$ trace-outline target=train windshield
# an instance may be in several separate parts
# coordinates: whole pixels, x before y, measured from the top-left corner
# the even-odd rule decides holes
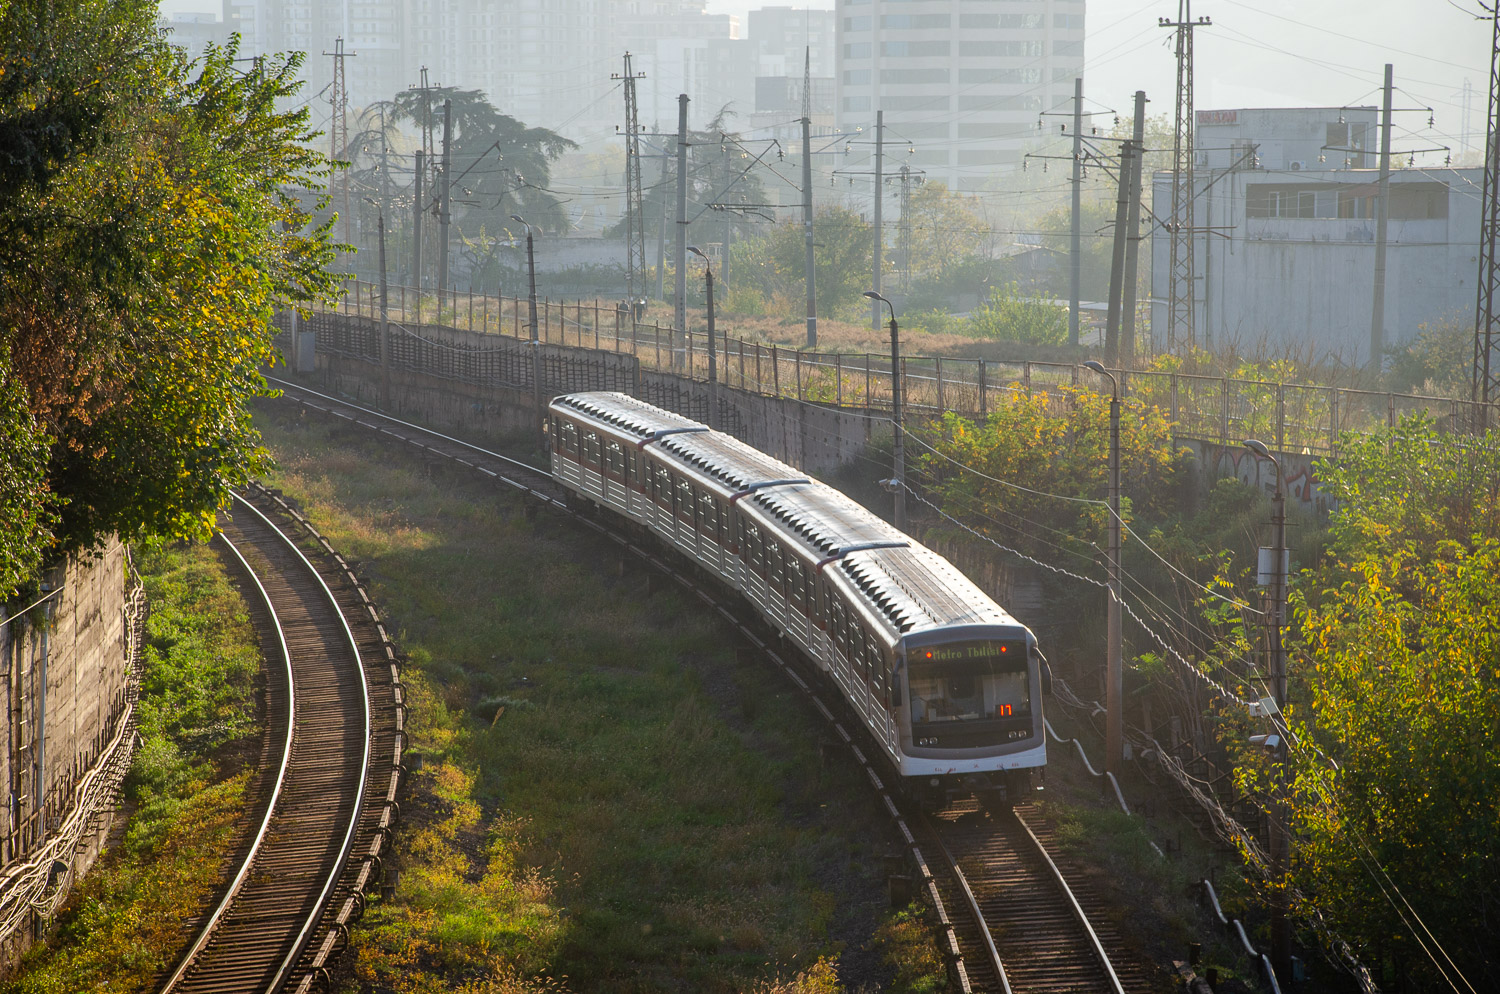
[[[972,721],[1031,717],[1027,659],[1027,647],[1024,641],[1006,642],[987,641],[934,646],[912,650],[907,659],[912,724]]]

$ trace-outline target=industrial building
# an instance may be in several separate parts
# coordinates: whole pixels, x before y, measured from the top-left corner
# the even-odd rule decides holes
[[[1375,108],[1198,110],[1194,182],[1194,338],[1198,347],[1282,350],[1349,365],[1365,365],[1371,356],[1379,179]],[[1387,347],[1413,339],[1421,325],[1453,318],[1472,323],[1475,301],[1482,172],[1479,168],[1417,167],[1392,169],[1390,180],[1383,341]],[[1160,225],[1152,225],[1152,328],[1167,326],[1170,234]],[[1172,174],[1161,170],[1153,178],[1153,210],[1158,218],[1171,216]]]

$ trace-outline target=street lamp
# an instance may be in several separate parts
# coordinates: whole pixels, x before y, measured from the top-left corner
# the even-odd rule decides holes
[[[542,401],[541,362],[541,350],[538,331],[536,274],[534,252],[533,227],[517,214],[511,214],[510,219],[526,227],[527,233],[526,240],[529,277],[529,311],[530,341],[532,348],[532,357],[533,398],[538,420],[538,441],[539,451],[545,452],[545,442],[542,432],[544,413]]]
[[[690,245],[685,248],[705,262],[707,317],[708,387],[709,405],[709,414],[708,423],[710,428],[717,428],[718,409],[715,336],[715,311],[713,291],[713,275],[709,259],[698,247]]]
[[[892,414],[894,430],[893,477],[888,483],[893,495],[893,518],[896,527],[904,532],[906,528],[904,470],[904,437],[902,413],[902,398],[899,351],[899,329],[893,306],[890,301],[875,290],[863,291],[863,296],[872,300],[885,303],[890,313]]]
[[[1120,448],[1119,443],[1120,403],[1118,379],[1098,361],[1089,360],[1082,363],[1084,367],[1109,378],[1112,389],[1110,412],[1109,492],[1108,579],[1106,694],[1106,769],[1118,777],[1123,773],[1123,674],[1122,651],[1121,584]]]
[[[1255,457],[1272,463],[1276,476],[1272,517],[1274,548],[1260,548],[1259,581],[1270,588],[1269,673],[1271,690],[1278,716],[1284,711],[1287,693],[1287,679],[1283,632],[1287,595],[1286,572],[1287,555],[1283,469],[1280,462],[1263,442],[1251,438],[1242,443]],[[1285,789],[1286,738],[1279,735],[1273,753],[1279,774],[1278,792],[1273,801],[1270,838],[1271,871],[1276,885],[1271,915],[1272,964],[1279,973],[1289,970],[1291,961],[1291,934],[1284,881],[1289,865],[1289,840],[1286,820]]]

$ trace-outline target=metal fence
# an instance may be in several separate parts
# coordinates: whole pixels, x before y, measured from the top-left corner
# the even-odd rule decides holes
[[[1179,373],[1115,370],[1123,394],[1160,408],[1181,435],[1230,445],[1254,436],[1281,450],[1323,455],[1335,453],[1342,432],[1369,432],[1412,412],[1426,412],[1445,427],[1459,431],[1500,421],[1500,404],[1483,405],[1457,399],[1371,391],[1324,385],[1275,382]],[[746,391],[834,405],[881,409],[891,404],[891,364],[889,354],[819,351],[753,342],[722,333],[716,338],[718,380]],[[1067,389],[1099,386],[1093,375],[1076,364],[912,355],[901,360],[905,404],[912,414],[952,411],[980,417],[1017,396],[1046,392],[1060,410],[1068,403]],[[683,335],[657,321],[643,322],[622,302],[538,300],[538,337],[545,345],[582,347],[632,356],[641,367],[706,380],[708,369],[707,337],[701,329]],[[419,359],[422,326],[441,326],[484,336],[529,339],[529,302],[523,298],[390,287],[387,313],[399,332],[392,337],[393,362]],[[334,312],[374,319],[379,317],[379,290],[376,284],[355,280]],[[514,360],[488,359],[469,357],[477,376],[484,363]],[[517,370],[514,383],[529,382],[529,371]],[[548,349],[548,363],[568,361]],[[466,351],[482,353],[480,346],[465,346]],[[363,326],[377,336],[378,325]]]

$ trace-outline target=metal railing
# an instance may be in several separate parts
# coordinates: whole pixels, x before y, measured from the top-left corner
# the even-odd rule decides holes
[[[1500,421],[1500,405],[1316,384],[1278,382],[1173,372],[1116,370],[1123,395],[1158,407],[1176,427],[1177,435],[1233,445],[1250,436],[1272,442],[1278,450],[1330,456],[1344,432],[1364,433],[1393,424],[1404,414],[1424,411],[1455,432]],[[757,393],[840,406],[887,410],[891,403],[891,367],[889,354],[819,351],[760,343],[721,333],[717,340],[719,380],[729,386]],[[1059,411],[1067,405],[1070,389],[1094,386],[1091,375],[1072,363],[913,355],[901,358],[905,407],[913,414],[953,412],[982,417],[1019,395],[1034,396],[1043,390]],[[543,344],[586,348],[633,356],[641,367],[707,380],[707,336],[694,329],[684,335],[658,321],[644,322],[621,301],[542,299],[538,301],[538,338]],[[388,288],[388,317],[407,330],[436,326],[522,340],[529,339],[528,299],[451,291],[440,294],[403,287]],[[379,317],[379,286],[354,280],[334,312],[369,318]],[[517,371],[517,383],[528,375]]]

